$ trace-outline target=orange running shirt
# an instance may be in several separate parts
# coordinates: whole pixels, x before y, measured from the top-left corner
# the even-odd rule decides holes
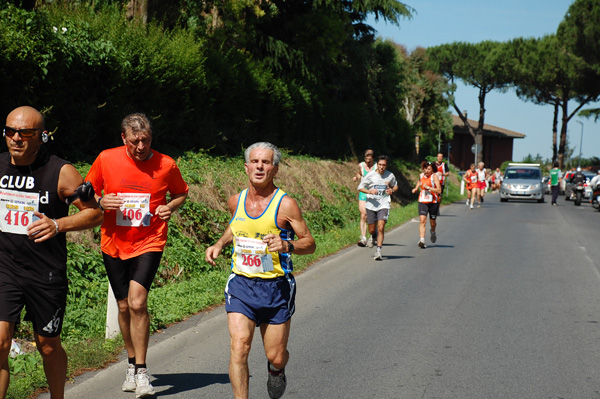
[[[174,159],[153,150],[151,158],[145,161],[135,161],[126,154],[126,147],[122,146],[101,152],[93,164],[86,178],[93,186],[96,193],[105,195],[113,193],[122,196],[126,203],[121,210],[106,210],[101,228],[101,251],[115,258],[128,259],[149,252],[163,251],[167,240],[168,224],[156,216],[156,208],[167,203],[166,196],[167,192],[172,196],[189,192]],[[152,216],[146,214],[152,212]]]
[[[465,175],[467,180],[467,184],[466,185],[468,190],[472,190],[471,189],[476,187],[477,185],[477,175],[476,171],[474,174],[469,168],[466,173]]]
[[[418,201],[422,203],[438,203],[438,194],[422,188],[426,185],[429,187],[434,187],[434,184],[432,176],[427,177],[422,173],[420,180],[420,193]]]

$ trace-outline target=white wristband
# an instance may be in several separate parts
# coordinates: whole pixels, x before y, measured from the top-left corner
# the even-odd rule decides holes
[[[55,234],[56,236],[59,232],[59,227],[57,221],[55,219],[51,219],[55,226],[56,227]]]

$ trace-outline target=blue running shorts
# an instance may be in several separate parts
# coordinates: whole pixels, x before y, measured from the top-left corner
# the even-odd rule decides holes
[[[263,323],[270,324],[282,324],[288,321],[292,316],[295,310],[295,303],[296,285],[294,277],[290,274],[280,277],[272,279],[250,278],[232,273],[228,279],[224,292],[226,303],[225,307],[227,312],[240,313],[244,315],[255,322],[257,327]]]

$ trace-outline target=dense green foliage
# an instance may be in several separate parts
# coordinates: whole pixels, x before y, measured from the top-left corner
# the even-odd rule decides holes
[[[395,156],[410,156],[415,129],[400,112],[407,85],[411,84],[405,60],[392,43],[375,40],[372,28],[364,23],[368,14],[372,13],[393,23],[411,15],[412,9],[395,0],[359,1],[258,2],[249,0],[218,2],[176,1],[169,7],[155,6],[149,13],[149,23],[127,18],[123,1],[105,1],[92,2],[54,2],[28,10],[4,2],[0,4],[0,52],[0,81],[7,94],[0,99],[0,110],[5,114],[15,107],[26,103],[44,111],[49,131],[55,132],[52,151],[67,159],[91,161],[100,150],[117,145],[120,120],[129,112],[145,112],[154,122],[154,147],[174,154],[193,149],[210,149],[217,154],[236,154],[240,147],[261,140],[283,143],[290,151],[334,158],[352,155],[368,144]],[[419,125],[419,131],[437,131],[438,123]],[[435,107],[444,103],[440,97],[426,107]]]
[[[597,97],[600,92],[600,80],[597,75],[600,75],[600,29],[598,23],[600,19],[600,3],[595,0],[577,0],[572,3],[567,12],[557,31],[557,35],[560,41],[566,43],[569,51],[584,61],[589,67],[582,77],[584,81],[584,89],[586,93],[594,95]],[[597,121],[600,116],[600,109],[588,109],[580,112],[580,116],[588,117],[593,116]]]
[[[540,104],[548,104],[554,106],[554,114],[552,124],[552,136],[553,159],[559,162],[560,167],[566,164],[567,126],[570,119],[575,116],[578,110],[597,96],[593,91],[594,84],[589,84],[587,76],[593,73],[588,64],[584,62],[567,49],[568,42],[560,39],[555,35],[548,35],[538,39],[516,39],[510,43],[514,62],[512,66],[512,80],[517,88],[517,95],[524,99]],[[568,110],[569,104],[573,100],[579,104],[573,111]],[[559,115],[562,115],[560,133],[558,127]]]
[[[451,83],[448,87],[448,95],[452,106],[461,119],[477,145],[482,147],[483,141],[483,129],[485,121],[485,103],[487,94],[494,90],[502,91],[506,90],[510,83],[510,57],[507,57],[508,45],[504,43],[489,41],[485,41],[478,43],[470,43],[458,42],[427,48],[428,60],[430,68],[442,75]],[[467,122],[467,116],[463,114],[462,108],[457,104],[453,94],[456,89],[455,81],[460,81],[477,89],[479,106],[478,115],[478,127],[474,130]],[[477,162],[482,160],[483,152],[479,152],[477,156]]]
[[[541,38],[518,38],[508,42],[452,43],[428,48],[429,67],[446,78],[448,82],[450,103],[478,145],[482,145],[481,134],[485,120],[485,101],[487,93],[493,90],[503,91],[514,87],[518,96],[525,100],[554,107],[553,121],[547,125],[552,136],[553,160],[558,161],[561,168],[566,163],[568,123],[584,105],[597,100],[600,95],[600,68],[598,64],[598,42],[599,32],[597,21],[600,14],[600,4],[595,0],[577,0],[570,6],[567,14],[559,26],[556,35],[548,35]],[[453,96],[456,80],[478,89],[479,110],[477,117],[478,125],[476,129],[470,126]],[[588,110],[582,115],[591,116],[600,115],[599,110]],[[573,111],[568,109],[571,102],[578,103]]]

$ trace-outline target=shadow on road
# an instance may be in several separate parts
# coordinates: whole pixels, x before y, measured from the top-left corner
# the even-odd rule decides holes
[[[151,374],[154,378],[152,384],[156,387],[165,387],[169,386],[170,388],[158,392],[159,396],[177,394],[182,392],[194,390],[215,384],[229,384],[230,382],[228,374],[216,374],[194,373],[176,373],[174,374]]]
[[[394,247],[392,246],[402,247],[406,246],[405,244],[391,243],[385,243],[384,241],[383,246],[384,247]]]

